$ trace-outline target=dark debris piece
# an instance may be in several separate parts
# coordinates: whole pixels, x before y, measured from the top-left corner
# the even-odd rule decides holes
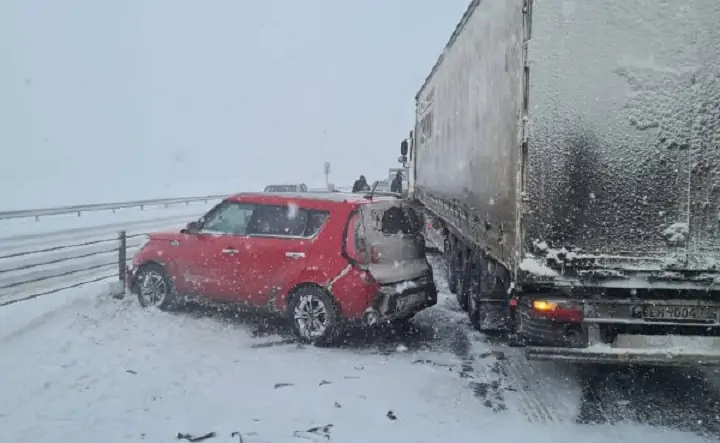
[[[306,434],[310,434],[323,437],[329,440],[330,438],[330,431],[334,424],[327,424],[329,425],[314,427],[310,428],[305,431],[294,431],[293,437],[308,438]]]
[[[182,433],[178,433],[176,437],[177,440],[186,440],[190,442],[199,442],[216,437],[217,435],[214,431],[209,433],[201,436],[194,436],[190,434]]]
[[[277,383],[274,385],[274,389],[275,389],[292,386],[295,384],[289,383]]]
[[[137,375],[137,372],[133,370],[126,370],[126,372],[133,375]]]
[[[390,420],[397,420],[397,416],[392,412],[394,411],[388,411],[386,415]]]
[[[335,409],[336,408],[342,408],[342,405],[337,402],[334,402]]]
[[[319,386],[325,385],[327,384],[331,384],[331,382],[326,380],[322,380],[319,382]]]
[[[244,441],[242,435],[239,431],[234,431],[236,432],[232,432],[231,435],[232,438],[237,437],[239,443],[244,443]]]

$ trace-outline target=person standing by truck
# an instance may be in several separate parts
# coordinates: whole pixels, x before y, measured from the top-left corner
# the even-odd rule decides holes
[[[361,192],[370,190],[370,188],[364,175],[360,175],[360,176],[354,183],[352,190],[353,193]]]
[[[391,186],[391,192],[402,194],[403,190],[402,189],[403,176],[401,172],[398,172],[392,181]]]

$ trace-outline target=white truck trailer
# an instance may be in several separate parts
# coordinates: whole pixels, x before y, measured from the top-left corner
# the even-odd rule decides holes
[[[511,344],[526,347],[528,358],[586,362],[667,365],[720,365],[720,29],[720,0],[473,0],[416,97],[416,125],[411,137],[401,143],[401,160],[409,170],[409,193],[441,224],[450,287],[478,330],[505,331]]]

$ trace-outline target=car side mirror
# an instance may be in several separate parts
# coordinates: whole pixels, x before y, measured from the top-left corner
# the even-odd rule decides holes
[[[401,147],[400,152],[401,152],[401,156],[407,156],[409,147],[408,145],[408,141],[407,140],[403,140],[401,143]]]
[[[196,221],[192,221],[192,222],[187,223],[186,228],[180,231],[185,234],[195,234],[199,232],[201,227],[200,223]]]

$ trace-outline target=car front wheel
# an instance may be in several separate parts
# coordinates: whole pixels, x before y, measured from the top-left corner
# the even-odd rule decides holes
[[[136,279],[138,290],[138,301],[142,307],[155,307],[162,310],[168,310],[176,303],[176,299],[174,289],[171,281],[162,266],[155,264],[148,264],[140,267]]]
[[[293,330],[296,336],[303,342],[320,345],[326,345],[331,344],[338,340],[341,332],[342,320],[339,310],[330,295],[320,288],[314,287],[306,287],[300,289],[292,296],[289,308],[293,324]]]

